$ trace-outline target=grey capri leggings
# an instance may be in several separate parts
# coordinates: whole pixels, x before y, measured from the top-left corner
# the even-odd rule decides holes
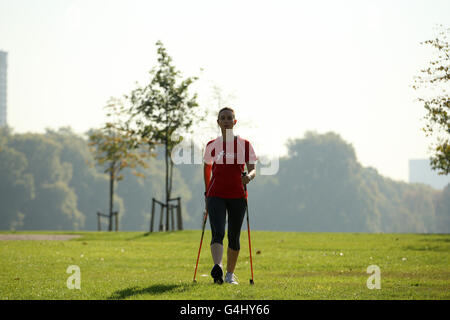
[[[246,198],[228,199],[217,197],[207,197],[207,207],[210,223],[212,235],[211,245],[214,243],[218,243],[223,245],[223,241],[225,234],[226,210],[228,213],[228,247],[234,250],[240,250],[240,233],[246,209]]]

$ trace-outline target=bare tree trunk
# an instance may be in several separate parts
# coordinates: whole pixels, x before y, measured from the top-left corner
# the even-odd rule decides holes
[[[114,186],[114,168],[115,164],[113,161],[110,168],[110,196],[109,215],[109,231],[112,231],[113,213],[113,204]]]
[[[169,125],[168,104],[168,96],[166,91],[165,112],[166,117],[165,130],[165,184],[166,202],[165,200],[166,207],[165,205],[166,213],[166,230],[167,232],[169,228],[168,224],[169,218],[168,220],[169,214],[169,200],[170,198],[168,186],[168,152],[169,136],[168,138],[169,129],[168,125]]]
[[[166,135],[165,154],[165,167],[166,175],[165,180],[166,202],[165,200],[166,208],[165,206],[166,212],[166,226],[165,230],[168,231],[169,229],[169,201],[170,197],[169,186],[169,173],[168,154],[168,142],[167,131],[168,131],[166,128]]]

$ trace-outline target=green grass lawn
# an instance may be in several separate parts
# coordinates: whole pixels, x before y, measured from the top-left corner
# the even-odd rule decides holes
[[[190,231],[160,233],[128,232],[39,232],[55,234],[81,234],[81,238],[65,241],[0,241],[0,299],[185,299],[193,300],[238,299],[274,299],[278,300],[299,299],[450,299],[450,235],[325,233],[277,232],[252,231],[252,244],[255,286],[249,285],[250,271],[247,234],[244,229],[241,235],[241,251],[236,270],[241,285],[214,285],[209,275],[212,265],[209,249],[210,231],[206,231],[197,277],[197,284],[192,282],[201,231]],[[68,290],[66,282],[70,274],[65,272],[70,265],[78,265],[81,272],[81,289]],[[366,268],[371,265],[377,265],[381,271],[381,289],[368,289],[366,283],[369,275]]]

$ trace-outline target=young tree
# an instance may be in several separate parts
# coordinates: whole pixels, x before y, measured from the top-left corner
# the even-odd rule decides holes
[[[168,215],[169,210],[168,206],[172,190],[172,180],[173,162],[171,156],[172,151],[175,146],[183,140],[182,136],[175,137],[175,134],[188,134],[195,120],[204,120],[203,116],[198,114],[197,109],[198,106],[196,93],[191,96],[189,93],[189,88],[199,77],[189,77],[181,81],[177,81],[181,76],[180,72],[176,70],[172,63],[172,59],[168,54],[162,42],[156,42],[158,57],[158,66],[154,68],[149,72],[152,76],[149,84],[144,87],[139,87],[131,92],[129,97],[131,104],[130,112],[131,114],[130,122],[134,124],[142,139],[149,139],[163,145],[165,150],[164,154],[165,164],[165,192],[166,196],[165,203],[166,212]]]
[[[129,128],[128,123],[123,120],[125,109],[123,102],[119,99],[111,98],[106,107],[108,111],[107,115],[110,120],[100,129],[91,131],[89,135],[89,145],[96,161],[98,165],[102,166],[106,165],[105,173],[109,173],[110,179],[109,223],[109,231],[112,231],[113,204],[114,190],[114,182],[122,180],[124,176],[119,173],[125,168],[129,168],[133,169],[137,166],[148,167],[145,158],[149,156],[156,156],[151,151],[153,145],[150,140],[137,136],[133,130]],[[140,146],[145,143],[149,146],[148,152],[140,150]],[[132,170],[135,175],[143,177],[142,173]]]
[[[423,130],[427,137],[431,135],[437,135],[437,143],[432,146],[433,154],[430,160],[432,168],[442,175],[448,175],[450,171],[450,101],[449,97],[450,63],[450,51],[448,37],[450,34],[450,28],[445,28],[440,24],[437,38],[421,42],[434,48],[436,53],[436,57],[430,61],[429,65],[424,69],[422,69],[420,75],[415,78],[413,89],[417,90],[421,89],[422,95],[418,100],[423,103],[427,113],[424,118],[427,122],[426,126]]]

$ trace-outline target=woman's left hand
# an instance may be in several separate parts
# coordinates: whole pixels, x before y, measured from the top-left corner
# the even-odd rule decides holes
[[[250,176],[248,174],[242,177],[242,182],[244,185],[249,183],[251,180]]]

